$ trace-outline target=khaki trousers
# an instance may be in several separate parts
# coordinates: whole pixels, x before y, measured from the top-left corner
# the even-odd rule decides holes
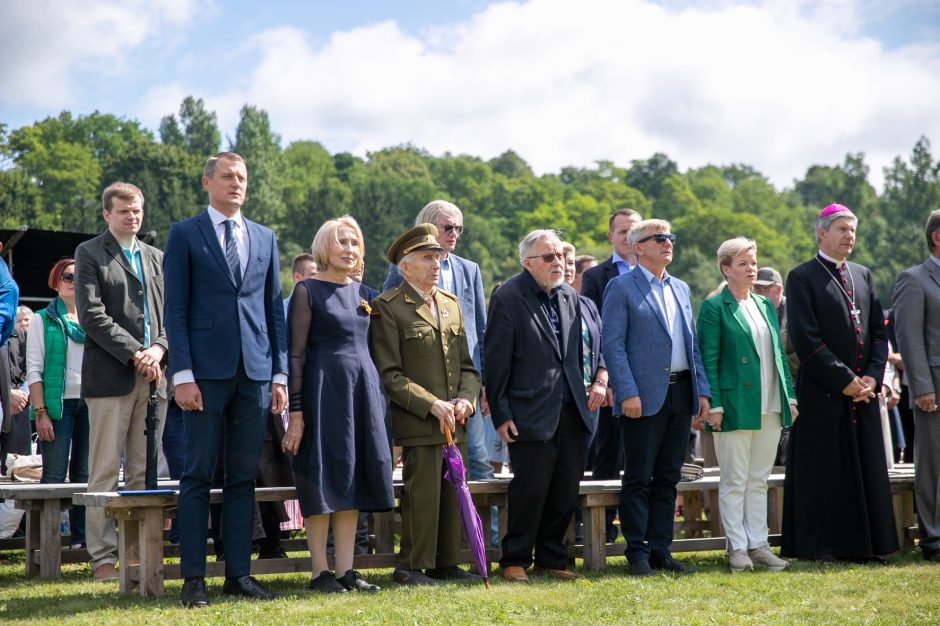
[[[150,391],[150,383],[138,372],[134,389],[128,395],[103,398],[88,398],[90,432],[88,492],[108,492],[117,490],[120,464],[123,452],[126,489],[141,489],[145,488],[146,462],[146,426],[145,422]],[[92,571],[104,563],[114,564],[117,560],[117,536],[114,519],[106,518],[103,507],[87,507],[86,518],[86,540]],[[159,397],[157,443],[161,441],[167,407],[167,400]]]

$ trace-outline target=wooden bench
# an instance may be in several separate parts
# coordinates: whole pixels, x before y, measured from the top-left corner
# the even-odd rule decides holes
[[[72,506],[74,496],[87,490],[87,483],[69,483],[53,484],[0,482],[0,498],[14,500],[17,508],[24,510],[26,519],[25,556],[25,573],[27,577],[38,576],[44,579],[60,579],[62,562],[86,562],[89,557],[86,549],[70,549],[65,544],[60,529],[62,511]],[[178,488],[178,481],[160,481],[160,488]]]
[[[164,564],[163,520],[174,513],[178,494],[154,496],[123,496],[113,493],[75,493],[75,504],[104,507],[108,516],[119,521],[120,591],[129,594],[136,587],[141,596],[161,596],[164,591],[164,580],[180,578],[179,564]],[[607,556],[622,556],[625,544],[607,544],[605,534],[605,509],[619,503],[620,480],[599,481],[585,480],[580,485],[579,503],[583,511],[583,545],[575,545],[570,541],[569,556],[582,558],[586,569],[595,570],[604,569]],[[913,471],[892,471],[890,477],[894,508],[901,545],[908,548],[913,546],[913,531],[916,521],[913,510]],[[509,478],[468,483],[483,524],[485,537],[489,537],[491,507],[498,507],[499,537],[503,536],[507,527],[506,494]],[[375,553],[354,556],[354,567],[362,569],[395,567],[397,559],[394,549],[394,514],[374,514],[371,525],[375,538]],[[310,559],[306,557],[252,560],[251,574],[310,572]],[[774,473],[769,479],[770,543],[779,546],[784,476]],[[673,549],[676,553],[707,550],[724,550],[725,537],[714,535],[706,538],[674,539]],[[710,471],[701,480],[678,484],[680,495],[703,491],[708,495],[717,494],[719,477]],[[296,498],[294,487],[256,489],[256,500],[261,501],[282,501]],[[206,576],[224,576],[224,563],[206,562]],[[498,547],[486,551],[489,562],[498,561],[500,554]],[[211,490],[210,501],[221,502],[222,490]],[[472,559],[469,549],[461,553],[461,563],[471,563]],[[396,498],[401,496],[402,484],[395,482]],[[717,505],[712,504],[711,517],[718,518]]]

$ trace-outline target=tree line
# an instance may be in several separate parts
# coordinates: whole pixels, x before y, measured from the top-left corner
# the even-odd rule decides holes
[[[630,206],[648,217],[669,219],[680,239],[670,272],[688,281],[697,302],[721,281],[714,255],[721,241],[740,234],[757,240],[760,265],[774,265],[783,273],[814,254],[813,219],[820,208],[834,201],[849,206],[860,218],[858,243],[852,259],[871,267],[881,299],[888,303],[896,273],[926,257],[923,227],[929,211],[940,207],[940,161],[934,161],[927,137],[918,138],[908,158],[898,156],[884,171],[884,188],[880,196],[869,182],[864,153],[847,154],[840,165],[813,165],[789,188],[778,191],[763,174],[746,164],[712,165],[680,171],[677,163],[661,152],[620,166],[607,160],[537,176],[521,156],[510,150],[489,161],[470,155],[433,155],[412,144],[390,147],[359,157],[347,152],[332,154],[315,140],[294,141],[284,147],[263,109],[244,105],[234,137],[223,140],[215,115],[200,98],[186,97],[177,114],[164,117],[156,134],[135,120],[99,112],[77,117],[68,112],[14,130],[0,122],[0,228],[27,227],[93,233],[103,230],[99,196],[109,183],[122,179],[141,187],[145,196],[145,231],[154,231],[156,245],[163,247],[171,223],[193,216],[206,207],[200,178],[205,159],[224,147],[243,155],[249,168],[249,193],[243,210],[248,217],[272,228],[279,238],[283,281],[289,284],[289,261],[308,247],[323,220],[349,213],[361,223],[365,238],[367,284],[381,288],[386,272],[385,249],[431,198],[449,199],[464,210],[465,230],[456,252],[479,263],[487,288],[519,271],[515,245],[531,229],[555,227],[582,253],[608,257],[607,218],[614,209]]]

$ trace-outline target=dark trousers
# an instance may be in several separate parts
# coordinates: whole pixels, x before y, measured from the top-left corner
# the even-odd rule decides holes
[[[552,438],[547,441],[519,441],[509,444],[509,453],[514,475],[508,487],[508,530],[502,542],[501,567],[518,566],[526,568],[533,563],[533,546],[535,566],[551,569],[565,569],[568,564],[568,554],[563,540],[575,508],[581,478],[583,474],[583,423],[574,404],[568,403],[561,406],[559,423]]]
[[[182,410],[171,397],[168,401],[162,440],[162,449],[167,463],[170,479],[179,480],[184,468],[184,431]],[[171,544],[179,544],[179,535],[178,520],[173,517],[169,538]]]
[[[625,466],[622,482],[620,512],[621,529],[627,542],[626,555],[630,563],[668,555],[673,533],[676,493],[691,426],[691,380],[687,377],[670,386],[663,406],[658,413],[634,419],[622,417]]]
[[[234,378],[226,380],[197,380],[203,399],[204,410],[199,412],[183,411],[185,438],[185,467],[180,483],[178,515],[180,536],[181,575],[185,578],[204,577],[210,492],[218,455],[224,451],[223,536],[226,554],[226,577],[233,578],[249,575],[255,502],[254,485],[270,401],[270,381],[255,381],[248,379],[241,362]]]
[[[594,480],[618,479],[624,466],[623,441],[621,418],[613,415],[611,407],[601,407],[599,410],[596,431],[594,438],[592,476]],[[606,508],[606,538],[608,542],[615,542],[618,532],[614,522],[617,515],[617,507]]]

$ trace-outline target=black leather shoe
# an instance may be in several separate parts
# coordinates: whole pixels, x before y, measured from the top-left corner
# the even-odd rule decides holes
[[[441,568],[429,568],[425,570],[425,574],[432,579],[446,581],[474,581],[479,582],[483,580],[479,575],[468,572],[455,565]]]
[[[695,568],[686,565],[676,560],[670,555],[665,555],[667,556],[656,558],[650,558],[649,564],[652,569],[664,570],[680,574],[692,574],[696,572]]]
[[[351,591],[355,590],[368,593],[377,593],[381,588],[377,585],[365,581],[357,571],[350,569],[342,576],[334,579],[347,591]]]
[[[925,560],[929,562],[935,562],[940,563],[940,549],[936,550],[923,550],[923,555]]]
[[[182,587],[181,596],[181,602],[184,607],[189,608],[201,608],[209,605],[207,590],[204,578],[199,578],[184,583]]]
[[[317,577],[312,579],[308,585],[309,589],[323,593],[346,593],[347,589],[335,577],[332,571],[323,570]]]
[[[427,576],[419,570],[406,570],[396,569],[393,573],[393,580],[399,584],[409,586],[437,586],[439,582]]]
[[[646,577],[653,576],[653,571],[648,561],[642,560],[643,561],[629,562],[629,572],[630,576],[639,577]]]
[[[226,578],[223,586],[222,593],[226,595],[236,596],[260,600],[273,600],[279,598],[280,596],[269,591],[265,588],[253,576],[244,576],[237,578]]]

